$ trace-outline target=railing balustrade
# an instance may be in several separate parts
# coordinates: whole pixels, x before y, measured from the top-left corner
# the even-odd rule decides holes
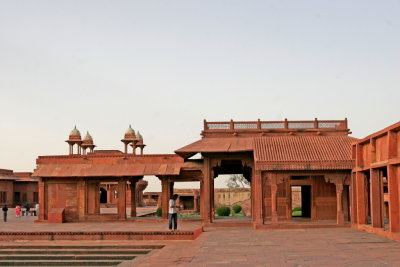
[[[204,131],[211,130],[223,131],[226,130],[256,130],[269,129],[273,130],[286,129],[328,129],[347,130],[347,119],[343,120],[318,120],[317,119],[310,121],[287,121],[289,120],[281,121],[236,121],[214,122],[210,122],[204,121]]]

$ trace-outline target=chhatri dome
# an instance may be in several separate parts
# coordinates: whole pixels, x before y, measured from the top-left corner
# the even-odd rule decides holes
[[[142,136],[139,132],[139,130],[136,135],[136,140],[141,141],[143,141],[143,137]]]
[[[125,135],[135,135],[135,132],[132,128],[130,124],[127,130],[126,129]]]
[[[81,136],[80,132],[76,127],[76,125],[73,130],[70,132],[70,136],[79,136],[80,137]]]
[[[90,136],[89,132],[87,132],[83,140],[84,141],[93,141],[93,139],[91,135]]]

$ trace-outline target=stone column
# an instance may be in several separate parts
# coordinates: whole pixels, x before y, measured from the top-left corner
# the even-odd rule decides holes
[[[161,203],[162,211],[162,218],[164,219],[168,219],[169,202],[170,196],[170,190],[171,188],[170,183],[167,178],[163,177],[161,181],[162,185]]]
[[[337,207],[337,224],[343,224],[344,222],[344,216],[342,198],[343,194],[343,184],[341,183],[337,183],[336,186]]]
[[[110,184],[106,184],[107,194],[107,204],[111,204],[112,203],[113,193],[112,195],[112,190]]]
[[[357,223],[360,224],[366,224],[366,201],[365,180],[365,175],[361,172],[356,172],[356,199],[355,198],[357,209]]]
[[[169,199],[171,199],[174,193],[174,182],[170,182],[169,185],[170,186],[169,193]]]
[[[86,186],[85,181],[82,177],[78,182],[77,186],[78,200],[78,212],[79,220],[84,220],[85,212],[86,214]]]
[[[200,200],[199,204],[200,210],[199,209],[200,213],[200,216],[203,220],[204,218],[203,214],[205,209],[204,206],[204,192],[203,194],[204,188],[204,184],[202,179],[200,182],[200,192],[199,196]]]
[[[370,185],[371,197],[370,195],[371,203],[371,208],[372,226],[377,228],[381,228],[383,227],[382,208],[383,197],[381,194],[381,179],[379,174],[379,170],[375,169],[370,169],[370,181],[371,181]]]
[[[271,211],[272,209],[271,216],[271,222],[272,224],[276,224],[278,223],[277,202],[277,189],[278,191],[277,179],[276,174],[272,174],[274,175],[271,175]]]
[[[39,178],[38,186],[39,202],[39,213],[38,220],[44,220],[47,218],[47,214],[45,214],[45,205],[48,203],[45,203],[45,185],[44,178]]]
[[[193,208],[195,212],[198,212],[199,211],[198,206],[198,197],[195,193],[194,196],[194,208]]]
[[[100,208],[100,183],[97,183],[95,189],[95,205],[96,213],[100,214],[101,213]]]
[[[399,191],[398,172],[396,166],[390,165],[388,167],[388,182],[389,204],[389,209],[390,227],[390,231],[393,232],[399,232],[400,230],[400,224],[399,195]]]
[[[137,178],[133,178],[130,180],[130,184],[131,202],[131,210],[130,215],[131,217],[135,217],[137,216],[136,207],[136,186]]]
[[[356,173],[354,172],[352,172],[350,186],[349,190],[350,192],[350,215],[351,223],[353,224],[357,224],[357,205],[356,200],[357,196],[356,187]]]
[[[254,178],[252,178],[251,180],[250,178],[250,183],[251,197],[251,201],[250,199],[251,205],[251,217],[254,223],[255,219],[255,211],[254,213],[255,200],[254,185],[255,181],[254,183]]]
[[[311,191],[312,189],[311,196],[311,220],[315,221],[318,220],[317,213],[317,208],[316,201],[317,179],[321,179],[320,177],[316,176],[310,176],[311,184]]]
[[[203,195],[201,197],[202,207],[201,205],[201,210],[200,210],[202,218],[204,222],[208,223],[212,222],[211,211],[212,211],[211,202],[211,179],[213,179],[211,176],[210,159],[206,157],[205,159],[204,157],[203,177],[202,190]]]
[[[215,219],[215,195],[214,182],[215,182],[214,178],[214,174],[213,170],[211,170],[210,183],[210,205],[211,221],[214,221]]]
[[[126,220],[126,180],[127,179],[123,178],[122,179],[118,181],[118,188],[119,186],[118,195],[118,216],[119,220]]]
[[[253,173],[253,182],[252,184],[254,195],[252,195],[254,206],[253,213],[254,211],[253,222],[256,225],[263,225],[264,223],[264,208],[263,201],[264,203],[263,194],[263,189],[262,176],[261,171],[255,170]]]

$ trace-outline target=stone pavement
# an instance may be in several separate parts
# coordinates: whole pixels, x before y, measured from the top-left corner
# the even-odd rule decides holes
[[[268,230],[254,230],[250,228],[237,227],[239,228],[208,228],[195,241],[169,241],[163,249],[145,257],[133,261],[134,265],[126,263],[120,266],[139,266],[143,267],[152,266],[287,266],[325,266],[358,266],[363,267],[400,266],[400,243],[361,231],[346,228],[312,229]]]
[[[11,243],[22,244],[37,244],[50,245],[77,244],[81,245],[110,244],[126,245],[133,244],[157,244],[166,245],[162,249],[123,263],[119,266],[139,266],[143,267],[152,266],[267,266],[295,266],[299,267],[314,266],[363,266],[400,266],[400,243],[383,237],[348,228],[293,229],[265,230],[255,230],[250,227],[237,226],[239,227],[206,227],[204,232],[195,241],[120,241],[116,242],[106,241],[28,241],[15,240],[15,242],[1,242],[0,246]],[[93,231],[112,230],[116,231],[135,230],[153,231],[160,230],[166,230],[167,226],[166,222],[92,222],[57,224],[32,223],[36,216],[18,218],[6,223],[0,222],[0,231]],[[200,222],[183,222],[179,220],[179,229],[192,228],[201,224]]]

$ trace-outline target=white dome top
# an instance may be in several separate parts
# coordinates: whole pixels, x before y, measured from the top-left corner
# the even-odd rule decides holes
[[[70,132],[70,136],[81,136],[80,132],[79,131],[76,127],[76,125],[73,130]]]
[[[132,128],[130,124],[129,127],[126,131],[125,134],[135,135],[135,132]]]
[[[88,131],[83,140],[86,141],[93,141],[93,139],[91,135],[90,135]]]
[[[139,140],[143,141],[143,137],[142,136],[139,132],[138,130],[136,137],[137,140]]]

